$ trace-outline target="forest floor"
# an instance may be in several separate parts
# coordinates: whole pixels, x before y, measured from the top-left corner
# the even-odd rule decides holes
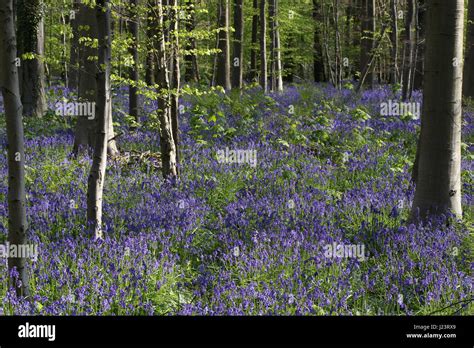
[[[131,121],[122,111],[128,109],[126,90],[114,91],[114,113],[118,145],[122,153],[132,155],[108,160],[104,205],[105,239],[95,242],[85,229],[87,180],[91,162],[88,156],[70,157],[73,141],[72,119],[54,115],[54,104],[62,93],[60,88],[50,89],[49,96],[51,111],[43,119],[25,119],[28,230],[29,242],[38,245],[39,257],[29,263],[33,301],[19,300],[7,286],[7,262],[0,263],[0,307],[5,314],[151,314],[229,314],[233,315],[254,314],[374,315],[385,314],[474,314],[472,265],[474,177],[473,172],[474,112],[467,107],[464,113],[462,163],[464,222],[448,218],[423,227],[407,224],[407,220],[414,192],[410,179],[419,127],[417,115],[381,116],[381,104],[400,100],[399,92],[383,87],[357,95],[348,88],[338,92],[331,87],[302,85],[288,88],[282,93],[265,96],[257,89],[249,89],[241,95],[224,96],[213,93],[183,97],[181,111],[181,179],[176,182],[163,181],[159,167],[159,138],[152,103],[146,103],[141,127],[130,130]],[[0,157],[0,243],[5,243],[7,234],[7,156]],[[338,246],[356,246],[361,253],[341,255],[327,251]],[[0,142],[6,155],[5,122],[0,118]],[[421,93],[414,93],[414,103],[421,103]]]

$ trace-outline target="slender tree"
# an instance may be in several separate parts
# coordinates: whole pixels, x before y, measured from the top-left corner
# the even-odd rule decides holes
[[[360,72],[364,71],[368,65],[370,60],[371,54],[374,49],[375,42],[374,37],[376,28],[375,15],[375,0],[362,0],[362,9],[361,32],[362,37],[361,41],[360,52]],[[369,87],[373,89],[375,82],[375,74],[372,69],[367,73],[366,83]]]
[[[111,35],[110,4],[109,0],[97,0],[96,7],[96,14],[98,30],[98,70],[97,79],[96,110],[97,124],[93,157],[93,161],[88,180],[87,203],[87,220],[90,227],[94,234],[95,238],[99,239],[103,237],[102,224],[103,194],[103,190],[105,179],[107,160],[107,153],[108,127],[107,123],[111,120],[108,116],[112,106],[110,79],[111,45]]]
[[[403,100],[408,100],[411,96],[411,92],[413,88],[412,83],[414,63],[415,39],[414,33],[415,27],[415,21],[416,7],[415,0],[407,0],[407,12],[405,26],[405,58],[403,76],[403,83],[402,96]]]
[[[461,147],[462,79],[463,39],[464,21],[464,0],[428,0],[426,49],[423,100],[423,112],[420,138],[418,172],[415,195],[411,214],[413,220],[424,219],[430,214],[442,214],[450,212],[462,217],[461,196]]]
[[[193,36],[193,32],[195,29],[196,24],[195,11],[195,0],[186,0],[186,9],[188,16],[185,24],[186,28],[186,31],[190,36],[186,42],[186,46],[185,48],[187,53],[184,55],[185,67],[184,79],[189,82],[200,82],[200,77],[199,68],[196,54],[197,46],[196,40]]]
[[[69,87],[77,92],[78,88],[79,60],[79,44],[78,17],[80,0],[74,0],[73,5],[73,9],[69,17],[70,21],[72,36],[70,44],[70,58],[69,81]]]
[[[390,0],[391,27],[390,39],[391,41],[391,58],[390,81],[391,84],[395,84],[399,82],[398,75],[399,74],[398,67],[398,8],[398,0]]]
[[[463,92],[464,96],[474,98],[474,0],[469,0],[468,17],[467,31],[466,46],[466,51],[464,69],[464,75],[463,79],[464,81]]]
[[[258,73],[258,39],[259,17],[259,5],[258,0],[253,0],[253,7],[252,26],[251,45],[250,68],[250,80],[257,81]]]
[[[260,84],[265,93],[268,89],[268,81],[267,62],[267,58],[266,39],[267,35],[266,12],[266,0],[260,0],[260,49]]]
[[[20,89],[22,98],[23,112],[26,116],[42,117],[46,110],[45,85],[44,48],[44,29],[41,0],[17,0],[17,20],[18,54],[21,59],[21,65],[19,70],[20,78]]]
[[[269,0],[269,15],[270,33],[271,45],[270,52],[271,58],[270,71],[271,87],[272,91],[277,91],[279,92],[283,90],[282,70],[281,53],[280,40],[280,36],[278,20],[278,0]]]
[[[81,102],[96,103],[96,98],[97,83],[96,78],[98,71],[98,66],[96,60],[98,49],[92,43],[98,36],[98,32],[96,16],[96,11],[88,5],[81,3],[79,13],[79,25],[80,29],[79,34],[82,38],[87,38],[79,47],[79,56],[80,69],[78,95]],[[73,152],[76,155],[85,149],[94,148],[96,142],[95,137],[97,126],[97,119],[90,119],[87,117],[78,116],[76,124]],[[107,148],[109,155],[115,155],[119,153],[116,143],[114,139],[115,137],[112,118],[112,112],[111,108],[107,110],[109,119],[107,123],[108,130],[107,134],[108,138]]]
[[[171,97],[171,121],[173,137],[176,151],[176,161],[178,165],[180,160],[179,151],[179,102],[180,84],[181,74],[180,70],[179,47],[179,7],[178,0],[171,0],[172,9],[171,14],[170,36],[172,40],[171,46],[172,48],[171,55],[172,53],[171,87],[173,91]]]
[[[139,118],[138,101],[138,96],[137,85],[139,81],[139,73],[138,64],[139,60],[138,49],[138,35],[139,19],[137,11],[138,11],[138,0],[130,0],[130,20],[128,23],[130,33],[132,37],[132,43],[129,47],[129,51],[132,57],[133,61],[132,65],[130,68],[130,77],[129,77],[132,82],[129,86],[129,114],[134,117],[137,122]]]
[[[25,169],[24,140],[22,117],[22,107],[19,86],[19,80],[16,63],[17,53],[13,6],[12,0],[2,0],[0,4],[0,66],[0,88],[3,96],[6,124],[8,152],[8,240],[11,245],[21,245],[26,244],[26,235],[27,225],[25,201]],[[11,273],[15,268],[19,275],[21,286],[15,285],[17,296],[29,296],[29,284],[25,258],[20,257],[8,258],[8,268]]]
[[[157,91],[158,95],[158,113],[160,124],[160,143],[161,149],[162,171],[164,178],[173,177],[177,177],[176,149],[174,141],[171,120],[171,106],[170,89],[169,74],[167,62],[166,47],[164,31],[163,10],[163,5],[162,0],[157,0],[157,45],[156,49],[157,59],[157,83],[159,87]]]
[[[243,63],[244,53],[243,49],[244,33],[244,25],[243,4],[243,0],[234,0],[234,32],[233,49],[232,72],[232,87],[238,89],[242,88],[243,82]]]
[[[321,24],[322,19],[321,12],[321,6],[319,0],[313,0],[313,21],[314,25],[313,42],[313,74],[315,82],[324,82],[324,66],[322,41]]]
[[[229,28],[229,0],[218,0],[218,23],[219,27],[218,40],[218,46],[219,52],[217,55],[217,61],[216,82],[218,86],[222,86],[227,90],[231,90],[230,63],[230,51]]]
[[[146,21],[146,49],[147,47],[145,66],[145,80],[147,85],[153,85],[155,82],[155,68],[155,36],[156,32],[155,9],[155,0],[147,0],[146,5],[146,12],[147,16]]]

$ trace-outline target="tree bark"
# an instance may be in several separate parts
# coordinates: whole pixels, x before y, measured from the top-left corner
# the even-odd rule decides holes
[[[424,95],[422,125],[420,137],[418,175],[414,200],[411,213],[412,221],[424,220],[431,214],[439,215],[451,212],[460,217],[462,216],[461,197],[461,140],[462,106],[462,69],[464,10],[464,0],[428,0],[426,55],[424,81]]]
[[[229,28],[229,0],[219,0],[218,5],[218,24],[220,29],[218,35],[218,48],[220,51],[217,55],[217,61],[216,82],[218,86],[222,86],[226,90],[231,90],[230,65],[230,51]]]
[[[44,30],[43,17],[41,8],[42,4],[41,0],[27,1],[29,0],[17,0],[17,16],[18,20],[17,24],[18,40],[18,55],[21,59],[21,65],[19,69],[21,98],[22,98],[24,116],[42,117],[46,110],[45,83],[45,69],[43,61],[44,53]],[[25,57],[25,54],[34,56],[31,57]]]
[[[80,0],[74,0],[73,7],[74,14],[74,18],[70,18],[70,22],[72,33],[70,48],[70,58],[69,81],[69,85],[71,89],[77,92],[78,88],[79,60],[79,43],[78,20],[78,16]]]
[[[244,31],[243,1],[244,0],[234,0],[234,32],[233,49],[232,72],[232,87],[237,89],[241,89],[243,84],[243,60],[244,58],[243,53]]]
[[[2,0],[0,4],[0,67],[0,87],[3,98],[6,122],[8,152],[8,240],[11,245],[21,245],[26,244],[26,233],[27,225],[25,201],[25,170],[24,139],[22,117],[22,108],[17,68],[15,64],[17,53],[13,6],[12,0]],[[29,296],[29,282],[25,258],[8,258],[8,269],[10,273],[16,268],[22,286],[12,283],[16,279],[10,278],[11,285],[14,285],[17,296]]]

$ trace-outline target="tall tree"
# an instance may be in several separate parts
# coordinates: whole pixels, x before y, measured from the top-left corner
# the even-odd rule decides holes
[[[259,80],[262,88],[265,92],[268,90],[268,81],[267,62],[267,58],[266,39],[267,35],[266,12],[266,0],[260,0],[260,13],[259,17],[260,21],[260,76]]]
[[[172,48],[171,52],[172,56],[171,87],[173,91],[171,97],[171,123],[173,136],[176,152],[176,161],[178,165],[180,160],[179,151],[179,104],[180,84],[181,74],[180,70],[179,47],[179,7],[178,0],[171,0],[171,13],[170,36],[172,40],[171,45]]]
[[[231,90],[230,63],[230,51],[229,28],[229,0],[218,0],[218,24],[219,28],[218,39],[218,46],[219,52],[217,55],[217,61],[216,82],[218,86],[222,86],[227,90]]]
[[[12,0],[2,0],[0,4],[0,66],[0,87],[4,103],[8,148],[8,240],[11,245],[21,245],[26,243],[26,233],[27,225],[25,201],[25,161],[21,98],[19,88],[19,81],[16,63],[17,53],[13,6]],[[17,295],[24,296],[29,296],[29,284],[25,258],[8,258],[8,268],[11,273],[14,268],[18,272],[21,286],[15,286]]]
[[[404,60],[403,83],[402,96],[403,100],[408,100],[411,96],[412,88],[413,90],[412,82],[414,66],[415,38],[414,33],[415,27],[415,23],[416,7],[415,0],[407,0],[407,12],[405,26],[405,55]]]
[[[155,17],[156,19],[155,6],[155,0],[147,0],[146,5],[146,12],[147,16],[146,25],[146,49],[147,47],[145,66],[145,80],[147,85],[153,85],[155,82],[155,73],[154,69],[155,65],[155,52],[154,48],[155,44],[156,24]]]
[[[87,203],[87,220],[90,227],[94,234],[95,238],[99,239],[103,237],[102,224],[103,194],[103,190],[105,179],[107,160],[108,123],[110,119],[108,116],[112,106],[110,79],[111,49],[111,32],[110,9],[110,0],[97,0],[96,5],[96,13],[98,32],[98,68],[97,79],[96,110],[97,124],[93,157],[93,161],[88,180]]]
[[[79,59],[80,69],[78,95],[81,102],[96,103],[96,76],[98,72],[98,66],[95,60],[97,56],[97,48],[91,43],[98,38],[98,32],[96,16],[96,11],[88,5],[81,3],[79,13],[79,34],[81,38],[85,38],[79,48]],[[73,150],[73,154],[78,154],[83,149],[93,148],[95,145],[95,137],[97,126],[97,119],[90,119],[81,116],[77,118]],[[112,108],[107,110],[109,119],[107,123],[108,130],[107,134],[108,138],[107,148],[109,154],[114,155],[119,153],[116,143],[114,139],[115,137],[112,118]]]
[[[69,17],[70,19],[71,30],[72,36],[70,44],[70,59],[69,80],[69,84],[70,88],[77,92],[78,88],[79,60],[79,42],[78,19],[77,15],[79,11],[80,0],[74,0],[73,5],[73,9]]]
[[[463,91],[464,96],[474,98],[474,0],[469,0],[468,17],[467,32],[466,47],[466,51],[464,69],[464,76],[463,78],[464,82]]]
[[[398,66],[398,0],[390,0],[391,29],[390,37],[391,43],[391,58],[390,79],[390,83],[394,84],[398,83],[398,73],[399,75]]]
[[[258,0],[253,0],[253,6],[252,27],[251,46],[250,69],[250,80],[257,81],[258,71],[258,49],[257,51],[258,43],[258,39],[259,17],[259,5]]]
[[[282,71],[280,34],[278,20],[278,0],[269,0],[269,15],[270,33],[271,45],[270,52],[271,58],[270,71],[271,87],[272,91],[282,91],[283,89]]]
[[[133,61],[132,65],[130,68],[130,75],[129,77],[132,82],[129,86],[129,114],[134,117],[137,122],[139,118],[138,109],[138,96],[137,85],[139,81],[139,76],[138,63],[139,59],[138,50],[138,29],[139,25],[138,8],[138,0],[130,0],[130,19],[128,23],[130,33],[132,37],[132,43],[129,47],[129,51],[132,57]]]
[[[186,31],[190,36],[187,41],[185,49],[187,53],[184,56],[185,66],[185,70],[184,77],[186,81],[200,82],[200,76],[199,69],[196,52],[197,48],[196,40],[193,36],[193,32],[195,29],[196,24],[195,7],[195,0],[186,0],[186,10],[188,14],[186,22]]]
[[[21,65],[19,70],[20,78],[20,86],[23,108],[23,113],[28,116],[42,117],[46,109],[45,86],[44,49],[44,29],[42,9],[42,0],[17,0],[17,20],[18,54],[21,59]]]
[[[461,197],[461,154],[462,72],[464,16],[464,0],[428,0],[425,67],[423,99],[423,112],[420,138],[418,172],[415,195],[411,214],[413,220],[424,219],[430,214],[443,214],[450,211],[460,217],[462,216]]]
[[[170,87],[168,66],[167,64],[166,45],[164,32],[163,9],[163,5],[162,0],[157,0],[157,45],[156,49],[157,61],[157,67],[158,101],[158,113],[160,124],[160,140],[162,167],[163,178],[177,177],[176,149],[174,141],[171,120],[171,108]]]
[[[360,72],[364,71],[368,65],[370,60],[371,55],[374,49],[375,43],[374,37],[376,28],[375,7],[375,0],[362,0],[362,10],[361,31],[362,39],[361,37],[360,56]],[[375,74],[372,69],[367,73],[366,83],[369,87],[373,89],[375,82]]]
[[[322,21],[320,0],[313,0],[313,21],[314,25],[313,42],[313,74],[315,82],[324,82],[324,65],[323,54],[321,26],[321,21]]]
[[[238,89],[242,88],[243,82],[243,63],[244,53],[243,49],[244,33],[244,23],[243,4],[243,0],[234,0],[234,32],[233,49],[232,72],[232,87]]]

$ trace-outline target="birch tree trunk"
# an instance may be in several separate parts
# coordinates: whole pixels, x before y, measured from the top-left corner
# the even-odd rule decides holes
[[[418,173],[415,196],[411,213],[412,220],[424,219],[430,214],[442,214],[451,212],[460,217],[462,216],[461,197],[461,154],[462,74],[464,11],[464,0],[428,0],[426,55],[424,82],[424,96],[422,125],[420,137]]]
[[[97,124],[93,157],[93,162],[88,180],[87,203],[87,220],[90,228],[97,240],[103,238],[102,221],[103,197],[103,190],[105,179],[107,160],[108,123],[110,119],[108,115],[112,105],[110,85],[111,40],[110,13],[110,4],[109,0],[97,0],[96,7],[96,13],[98,32],[98,66],[97,83],[96,106],[96,114]]]
[[[25,200],[25,170],[24,139],[22,117],[22,108],[17,68],[15,62],[17,55],[13,8],[12,0],[1,0],[0,5],[0,67],[0,87],[3,97],[5,113],[8,149],[8,240],[11,245],[19,245],[26,244],[26,232],[27,226]],[[29,296],[29,282],[25,258],[8,258],[8,265],[9,272],[16,268],[22,285],[16,288],[16,294],[20,296]]]

